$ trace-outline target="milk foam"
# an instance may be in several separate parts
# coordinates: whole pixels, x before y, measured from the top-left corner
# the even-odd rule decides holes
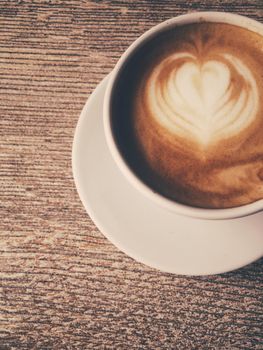
[[[262,35],[234,25],[204,22],[170,28],[153,38],[138,50],[125,67],[116,86],[112,109],[116,140],[125,160],[130,167],[140,179],[156,192],[179,203],[206,208],[226,208],[235,207],[263,199],[263,39]]]
[[[186,52],[179,52],[171,55],[162,60],[154,69],[148,79],[145,90],[147,105],[153,117],[170,132],[180,137],[194,140],[204,147],[208,146],[212,142],[233,136],[239,133],[252,123],[257,114],[259,102],[259,94],[256,81],[251,71],[240,59],[231,54],[221,53],[207,59],[200,59],[194,55]]]

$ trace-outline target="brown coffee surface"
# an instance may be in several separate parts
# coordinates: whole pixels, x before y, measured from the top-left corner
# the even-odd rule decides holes
[[[178,202],[197,207],[212,208],[228,208],[250,203],[263,198],[263,36],[237,26],[218,23],[199,23],[172,28],[152,38],[137,50],[127,63],[117,80],[112,102],[112,119],[116,141],[123,156],[128,165],[140,179],[155,191]]]

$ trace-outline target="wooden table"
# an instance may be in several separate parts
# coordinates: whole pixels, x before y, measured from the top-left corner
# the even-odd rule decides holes
[[[232,349],[263,349],[263,309],[262,302],[263,270],[262,260],[237,271],[222,275],[203,277],[185,277],[162,273],[136,262],[119,251],[100,233],[86,213],[79,199],[73,182],[71,166],[71,151],[74,132],[80,112],[89,95],[104,76],[111,71],[120,55],[132,41],[150,27],[166,19],[186,12],[200,10],[223,10],[247,15],[259,21],[263,20],[263,1],[225,0],[221,1],[193,0],[189,3],[184,0],[147,1],[29,0],[0,0],[0,148],[0,214],[0,251],[0,349]]]

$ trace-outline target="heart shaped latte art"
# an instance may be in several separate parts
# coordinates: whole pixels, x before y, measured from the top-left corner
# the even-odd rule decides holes
[[[229,54],[224,54],[200,63],[194,55],[186,53],[177,53],[161,61],[153,71],[148,80],[146,90],[146,100],[152,116],[168,131],[184,138],[193,139],[204,146],[224,138],[228,138],[239,133],[253,122],[257,113],[259,96],[256,82],[249,68],[239,59]]]

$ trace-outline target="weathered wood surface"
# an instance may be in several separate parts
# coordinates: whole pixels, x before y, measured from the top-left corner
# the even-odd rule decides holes
[[[110,72],[123,50],[140,34],[153,25],[173,16],[193,10],[221,10],[244,14],[263,21],[263,1],[228,0],[218,1],[195,0],[190,2],[183,0],[148,1],[26,0],[15,1],[0,0],[0,215],[0,288],[0,349],[245,349],[263,349],[262,260],[238,271],[219,276],[199,277],[184,277],[161,273],[137,263],[117,250],[97,229],[87,215],[76,193],[71,170],[71,150],[74,131],[81,110],[88,96],[104,76]]]

